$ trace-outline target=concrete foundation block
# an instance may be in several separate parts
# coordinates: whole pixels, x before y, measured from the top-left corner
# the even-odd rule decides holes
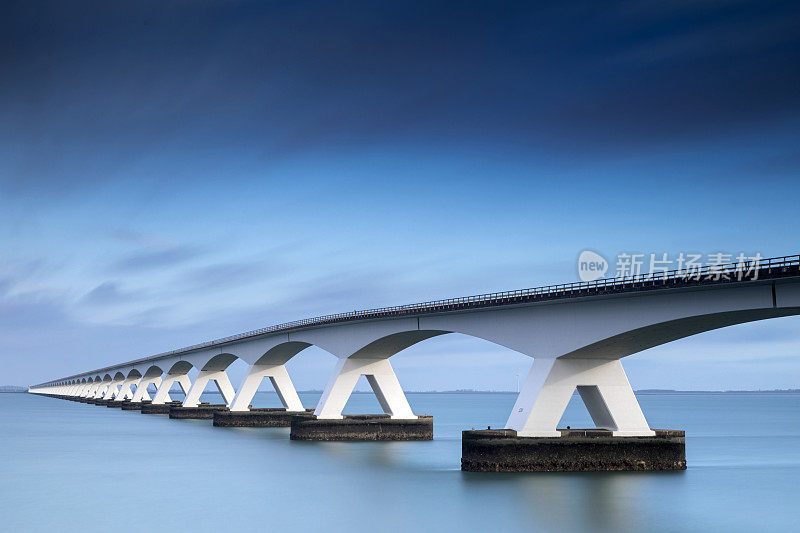
[[[292,440],[329,441],[406,441],[433,440],[433,416],[420,416],[415,419],[393,419],[388,415],[345,415],[343,419],[318,419],[313,415],[299,415],[292,418],[290,436]]]
[[[213,419],[215,411],[225,411],[229,408],[224,404],[214,405],[202,404],[197,407],[188,407],[178,406],[172,407],[169,411],[169,419]]]
[[[245,412],[215,411],[213,415],[213,425],[217,427],[290,427],[292,418],[302,413],[294,411],[288,411],[284,408],[253,408]],[[306,409],[305,413],[313,413],[314,409]]]
[[[144,405],[148,405],[152,402],[148,401],[134,402],[129,401],[124,403],[121,407],[122,410],[140,410]]]
[[[181,402],[168,402],[163,404],[146,404],[141,406],[140,412],[143,414],[169,414],[172,407],[176,407],[181,405]]]
[[[676,430],[655,430],[656,436],[632,437],[612,436],[612,432],[607,430],[560,430],[561,437],[518,437],[515,430],[470,430],[462,432],[462,471],[489,472],[547,472],[570,471],[657,471],[686,469],[685,444],[685,432]]]
[[[113,399],[107,399],[109,400],[102,399],[98,399],[94,401],[94,405],[101,406],[106,406],[114,401]]]

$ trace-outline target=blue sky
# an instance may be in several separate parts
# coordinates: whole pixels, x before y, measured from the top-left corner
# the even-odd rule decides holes
[[[798,253],[796,222],[800,172],[800,44],[798,7],[785,3],[728,2],[578,4],[557,8],[531,3],[396,3],[228,2],[113,3],[9,2],[0,31],[0,383],[27,384],[279,322],[335,312],[577,280],[575,261],[587,247],[613,258],[617,253],[744,252],[771,256]],[[797,388],[800,376],[800,320],[788,318],[716,331],[628,357],[624,363],[635,388]],[[392,359],[407,389],[512,389],[531,364],[526,357],[473,338],[447,336],[423,342]],[[311,348],[289,364],[298,389],[322,388],[335,361],[332,356]]]

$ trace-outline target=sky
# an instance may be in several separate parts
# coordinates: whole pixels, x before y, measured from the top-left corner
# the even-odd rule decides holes
[[[205,1],[75,2],[5,1],[0,19],[0,384],[31,384],[273,324],[343,311],[577,281],[577,255],[588,248],[612,259],[619,253],[759,253],[765,257],[799,254],[797,221],[800,186],[800,5],[790,2],[419,2]],[[800,388],[800,317],[724,328],[648,350],[623,360],[634,389],[759,389]],[[391,358],[401,382],[407,390],[514,390],[531,365],[529,357],[478,339],[450,334],[425,341]],[[334,356],[310,347],[287,365],[298,389],[322,389],[334,366]],[[234,384],[244,374],[244,362],[230,367]]]

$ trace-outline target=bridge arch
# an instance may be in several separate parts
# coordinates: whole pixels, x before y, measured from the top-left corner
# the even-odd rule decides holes
[[[731,326],[777,318],[800,315],[800,307],[796,308],[743,310],[691,316],[659,322],[602,338],[567,353],[559,357],[582,359],[589,358],[616,359],[635,354],[648,349],[681,339]]]
[[[299,353],[313,345],[309,343],[300,341],[288,341],[277,344],[269,349],[254,362],[254,365],[284,365],[292,358]]]
[[[158,365],[152,365],[146,368],[143,374],[143,378],[161,377],[164,373],[163,369]]]
[[[212,357],[199,367],[199,371],[222,371],[228,368],[232,363],[241,358],[233,353],[220,353]]]
[[[208,383],[213,381],[223,398],[226,405],[230,405],[234,401],[235,391],[225,370],[240,357],[230,353],[222,353],[213,356],[204,362],[200,368],[195,380],[186,396],[183,405],[186,407],[197,407],[200,402],[200,396],[204,391]]]
[[[179,360],[170,366],[167,372],[168,375],[174,375],[187,374],[193,367],[192,363],[188,361],[184,360]]]

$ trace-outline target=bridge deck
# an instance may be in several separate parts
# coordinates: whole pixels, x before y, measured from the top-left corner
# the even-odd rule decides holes
[[[188,353],[209,347],[225,345],[247,339],[279,333],[286,333],[307,328],[346,322],[394,317],[414,317],[454,311],[506,306],[545,301],[679,288],[750,283],[761,281],[795,277],[800,277],[800,254],[759,260],[751,263],[731,263],[719,265],[704,265],[694,270],[675,270],[656,275],[646,274],[623,278],[601,279],[589,282],[577,282],[440,300],[390,307],[348,312],[298,320],[266,327],[169,351],[127,362],[46,382],[35,386],[44,386],[55,382],[98,373],[121,367]]]

